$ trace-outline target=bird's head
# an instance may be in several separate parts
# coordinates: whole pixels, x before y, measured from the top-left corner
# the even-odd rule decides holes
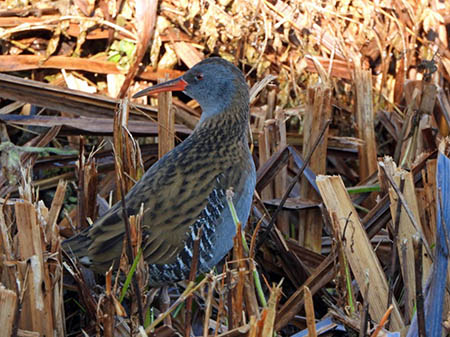
[[[231,105],[238,103],[248,105],[249,98],[248,87],[241,71],[231,63],[219,57],[214,57],[203,60],[190,69],[182,76],[172,80],[144,89],[133,96],[134,98],[139,97],[153,93],[172,91],[181,91],[198,102],[203,109],[201,120],[205,120],[213,116],[228,110]]]

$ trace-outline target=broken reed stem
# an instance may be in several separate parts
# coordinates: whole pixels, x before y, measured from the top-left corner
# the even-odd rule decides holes
[[[327,129],[331,123],[331,120],[327,120],[324,124],[319,135],[315,141],[307,157],[306,157],[302,166],[298,172],[295,177],[292,178],[286,191],[283,197],[275,211],[272,216],[265,230],[261,235],[261,237],[258,242],[256,246],[256,251],[258,251],[261,246],[268,236],[279,213],[282,209],[290,193],[296,184],[311,160],[312,156],[316,149],[319,145],[322,140]]]
[[[364,70],[361,62],[361,58],[353,55],[354,65],[353,78],[355,86],[356,101],[355,108],[355,115],[357,127],[357,136],[365,142],[358,147],[358,155],[360,162],[359,172],[361,179],[365,179],[377,170],[377,153],[374,122],[374,108],[372,96],[372,75],[370,70]]]
[[[433,255],[431,250],[427,243],[424,239],[424,235],[411,210],[409,207],[403,194],[393,179],[388,173],[383,162],[379,162],[379,166],[383,171],[385,176],[396,193],[409,218],[415,229],[418,233],[423,244],[431,260],[433,260]]]
[[[267,302],[264,293],[260,279],[259,273],[254,265],[251,255],[250,255],[253,250],[254,242],[256,235],[255,235],[259,228],[261,223],[260,221],[255,229],[255,233],[252,237],[250,248],[249,248],[245,237],[245,233],[241,230],[242,245],[250,260],[254,283],[260,301],[262,306],[265,307],[267,306]],[[234,205],[232,201],[232,189],[227,190],[227,200],[228,206],[232,215],[236,228],[241,228],[239,219],[238,219],[236,211]],[[235,234],[239,236],[239,233]]]
[[[331,118],[331,87],[326,83],[314,88],[308,88],[307,93],[303,133],[303,140],[302,153],[305,157],[310,151],[310,144],[309,140],[317,138],[323,122]],[[300,219],[298,238],[299,243],[308,248],[316,252],[320,253],[322,245],[322,221],[316,219],[321,219],[320,209],[313,209],[304,210]],[[327,152],[328,136],[324,135],[323,140],[317,147],[314,158],[309,162],[309,168],[317,175],[326,173]],[[299,181],[300,197],[309,200],[320,200],[320,197],[312,185],[304,177]],[[282,185],[283,190],[286,184]]]
[[[233,314],[233,321],[236,326],[241,326],[244,309],[244,284],[246,280],[246,267],[244,261],[243,251],[242,246],[242,242],[239,237],[240,227],[240,223],[238,227],[238,232],[235,238],[235,244],[233,248],[233,258],[237,264],[237,278],[234,285],[233,290],[233,306],[234,307],[230,308]]]
[[[274,285],[270,291],[270,294],[267,307],[264,308],[261,314],[260,322],[263,324],[262,332],[258,336],[273,336],[275,327],[275,320],[277,312],[277,307],[279,298],[281,295],[281,284],[283,281],[281,280],[279,284]]]
[[[235,233],[236,233],[233,239],[233,257],[236,262],[237,260],[238,270],[238,278],[237,282],[234,287],[233,296],[233,302],[234,306],[227,309],[233,314],[231,316],[234,323],[239,327],[241,320],[241,315],[243,307],[243,293],[244,289],[245,275],[242,271],[245,269],[245,265],[243,263],[243,234],[241,230],[241,224],[237,216],[236,210],[235,210],[232,199],[234,194],[232,188],[226,189],[226,200],[236,228]]]
[[[119,185],[122,197],[121,201],[122,205],[122,215],[124,222],[125,226],[126,240],[126,246],[129,263],[131,263],[135,260],[132,247],[131,239],[130,224],[127,211],[125,199],[125,193],[122,179],[119,179],[120,184]],[[136,273],[133,273],[132,279],[133,281],[133,286],[135,293],[138,308],[139,324],[142,325],[144,324],[143,308],[142,304],[142,300],[139,285],[137,279]],[[122,176],[123,172],[120,172],[119,175]]]
[[[227,296],[227,305],[228,309],[227,312],[228,326],[228,330],[232,330],[234,325],[233,323],[233,319],[232,310],[231,311],[233,301],[232,298],[232,276],[231,271],[227,269],[226,276]]]
[[[397,268],[397,256],[398,236],[400,223],[401,207],[402,203],[398,203],[397,205],[393,236],[392,255],[390,272],[389,275],[389,284],[388,301],[387,306],[389,307],[392,303],[394,276],[395,271]],[[403,176],[401,176],[400,187],[400,192],[403,193],[404,191],[405,180]],[[387,329],[389,329],[390,321],[386,325]]]
[[[115,310],[113,302],[113,298],[111,290],[112,278],[112,268],[111,266],[106,274],[105,281],[105,296],[99,299],[99,307],[102,313],[97,321],[102,324],[103,328],[103,335],[106,337],[113,337],[114,332]]]
[[[4,286],[0,284],[0,325],[2,328],[4,336],[11,336],[13,331],[16,313],[17,304],[18,304],[16,292],[5,288]]]
[[[116,177],[116,183],[121,200],[122,214],[125,230],[126,240],[125,244],[126,248],[126,253],[130,267],[135,262],[135,258],[131,240],[131,227],[125,199],[126,194],[130,187],[131,180],[127,179],[127,180],[124,179],[128,168],[128,173],[130,173],[130,158],[128,149],[130,144],[127,140],[127,132],[126,127],[128,123],[129,110],[128,99],[124,98],[121,102],[120,109],[115,113],[113,128],[115,159]],[[139,324],[144,325],[144,319],[142,299],[136,273],[132,271],[132,283],[134,289],[138,311]]]
[[[423,244],[421,239],[414,235],[413,239],[413,243],[415,259],[415,275],[416,297],[417,316],[418,328],[418,337],[426,337],[425,315],[424,306],[424,299],[422,287],[422,279],[423,269],[422,258],[423,254],[422,252],[423,248]]]
[[[189,284],[194,284],[198,266],[198,262],[200,253],[199,249],[200,245],[200,241],[202,236],[203,224],[198,230],[197,235],[194,241],[193,246],[193,257],[189,277]],[[192,310],[192,302],[193,300],[191,295],[187,299],[186,303],[185,326],[185,336],[190,337],[191,328]]]
[[[234,286],[233,297],[234,298],[232,311],[234,315],[234,322],[236,326],[241,326],[243,308],[244,304],[244,285],[246,277],[245,273],[246,267],[244,261],[244,255],[243,251],[242,238],[241,223],[237,221],[236,234],[234,240],[233,254],[233,258],[237,263],[238,272],[237,275],[237,281]]]
[[[234,326],[233,317],[233,312],[232,308],[233,308],[232,280],[231,271],[227,269],[227,303],[228,309],[227,313],[228,319],[228,330],[232,330]],[[234,210],[234,206],[232,202],[231,203],[232,197],[232,193],[233,193],[231,189],[228,189],[226,192],[227,197],[227,201],[230,212],[236,225],[239,221],[237,218],[236,211]],[[237,225],[236,228],[237,230]]]
[[[308,333],[308,337],[315,337],[317,336],[315,319],[314,307],[312,295],[310,289],[306,286],[304,286],[305,308],[306,314],[306,318]]]
[[[351,199],[346,191],[341,177],[337,176],[318,176],[316,182],[321,194],[329,214],[334,211],[339,219],[339,228],[341,234],[347,242],[344,248],[345,254],[362,294],[364,294],[367,287],[366,281],[368,278],[370,285],[368,297],[363,299],[370,302],[370,314],[373,319],[380,321],[386,311],[386,303],[388,296],[388,283],[379,260],[373,249],[366,232],[360,221],[359,217],[354,208]],[[403,320],[399,312],[397,302],[393,298],[392,327],[399,330],[404,328]],[[347,230],[344,224],[348,224]]]

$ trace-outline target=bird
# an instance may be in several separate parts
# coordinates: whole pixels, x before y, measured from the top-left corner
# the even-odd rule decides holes
[[[128,215],[138,214],[143,205],[142,230],[142,251],[145,262],[148,266],[150,284],[161,286],[188,279],[193,259],[194,241],[198,231],[202,226],[202,235],[199,241],[197,274],[208,272],[223,259],[233,246],[233,239],[236,233],[236,226],[227,203],[227,190],[232,189],[234,193],[232,199],[239,220],[244,228],[249,216],[256,180],[255,166],[249,147],[249,90],[242,72],[233,64],[220,57],[209,57],[198,63],[179,77],[147,88],[135,94],[133,98],[166,91],[180,91],[198,102],[202,110],[201,116],[191,135],[151,166],[124,197]],[[125,231],[122,213],[122,205],[120,201],[113,206],[91,226],[71,238],[64,240],[62,244],[64,250],[69,252],[95,272],[104,273],[113,265],[117,268],[120,259]]]

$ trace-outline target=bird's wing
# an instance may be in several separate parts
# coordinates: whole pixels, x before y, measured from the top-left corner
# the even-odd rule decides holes
[[[144,215],[143,242],[143,249],[145,261],[150,264],[169,264],[175,262],[178,255],[186,245],[188,249],[192,249],[193,240],[200,226],[204,225],[203,232],[203,236],[220,222],[220,218],[226,204],[225,188],[221,185],[224,178],[223,174],[210,176],[209,179],[205,176],[197,181],[196,187],[187,190],[185,195],[181,194],[164,208],[156,216],[157,220],[156,223],[146,223]]]
[[[219,182],[218,176],[224,172],[221,161],[209,161],[207,155],[197,154],[195,160],[188,151],[177,151],[177,147],[148,170],[141,180],[130,190],[125,199],[128,215],[138,214],[142,204],[144,209],[144,214],[142,219],[144,256],[147,263],[156,263],[160,264],[173,263],[183,247],[191,228],[204,210],[217,191]],[[89,249],[89,257],[92,262],[93,266],[103,270],[108,268],[114,260],[118,260],[121,254],[124,231],[124,226],[122,218],[122,207],[120,202],[115,205],[99,220],[95,223],[90,232],[92,243]],[[215,217],[220,216],[220,212],[215,212]],[[214,222],[218,219],[209,219]]]

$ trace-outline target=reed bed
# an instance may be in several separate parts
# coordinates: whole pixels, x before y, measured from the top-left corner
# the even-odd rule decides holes
[[[30,0],[0,3],[0,169],[0,336],[293,336],[444,336],[450,334],[449,268],[450,198],[449,130],[450,118],[450,3],[446,1],[333,1],[147,0],[59,2]],[[158,289],[149,284],[145,265],[140,258],[141,215],[124,219],[130,234],[119,269],[97,276],[61,250],[61,241],[88,226],[132,187],[150,165],[190,134],[202,114],[196,102],[179,93],[131,101],[132,94],[155,82],[180,75],[199,61],[214,54],[235,63],[245,74],[251,93],[251,147],[257,168],[257,184],[249,224],[236,223],[238,230],[233,251],[212,272],[195,278],[195,262],[189,280]]]

